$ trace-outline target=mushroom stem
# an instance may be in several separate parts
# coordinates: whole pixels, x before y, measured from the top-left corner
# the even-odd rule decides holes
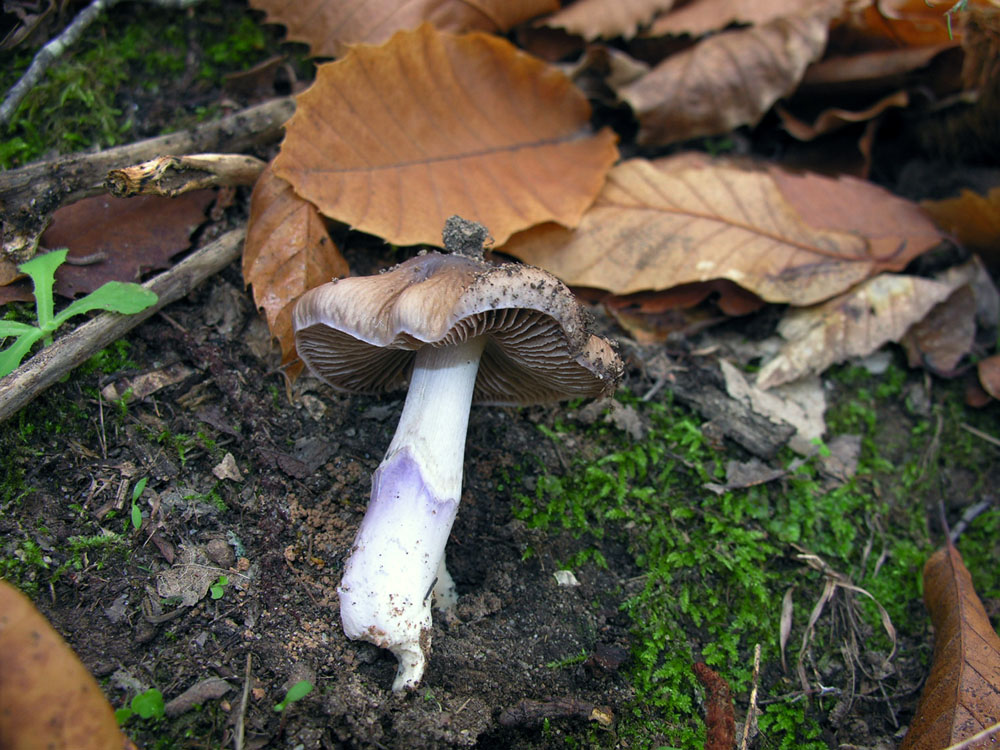
[[[432,592],[440,609],[454,606],[453,584],[444,564],[444,550],[460,501],[465,439],[472,396],[485,340],[476,337],[459,344],[440,347],[426,346],[417,351],[404,409],[394,437],[381,464],[374,473],[370,504],[360,527],[339,588],[342,621],[348,637],[366,640],[393,652],[399,663],[393,691],[415,687],[421,678],[430,649]]]

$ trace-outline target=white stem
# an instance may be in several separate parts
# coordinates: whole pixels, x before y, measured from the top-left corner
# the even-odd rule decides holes
[[[413,687],[420,681],[430,649],[432,591],[439,599],[439,607],[454,604],[453,585],[444,565],[444,550],[460,501],[465,439],[471,402],[484,340],[474,339],[458,345],[438,348],[426,347],[418,351],[403,412],[386,456],[374,474],[371,499],[338,590],[345,633],[393,651],[399,662],[394,692]]]

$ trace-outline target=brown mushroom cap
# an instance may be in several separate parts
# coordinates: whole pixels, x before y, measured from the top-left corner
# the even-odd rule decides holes
[[[360,393],[378,393],[405,387],[417,349],[427,345],[437,347],[456,344],[475,336],[487,337],[473,395],[474,402],[503,405],[523,405],[610,394],[624,370],[620,359],[608,341],[586,331],[584,316],[574,296],[564,284],[542,269],[516,264],[491,265],[467,255],[429,253],[410,259],[379,275],[339,279],[309,291],[296,304],[293,320],[298,354],[319,377],[337,389]]]

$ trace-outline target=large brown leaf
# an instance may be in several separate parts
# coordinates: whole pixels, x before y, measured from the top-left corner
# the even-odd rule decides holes
[[[770,302],[810,305],[834,296],[881,270],[901,270],[911,259],[938,242],[934,228],[914,205],[861,180],[748,169],[718,163],[699,168],[680,158],[657,162],[635,159],[621,163],[609,172],[607,184],[574,232],[548,224],[516,235],[501,250],[552,272],[571,285],[604,289],[619,294],[665,289],[692,282],[727,278]]]
[[[348,45],[359,43],[379,44],[386,41],[397,31],[415,28],[427,21],[438,29],[455,32],[477,31],[504,31],[526,20],[559,9],[558,0],[478,0],[474,2],[459,0],[300,0],[296,3],[285,0],[251,0],[251,6],[266,13],[266,22],[284,24],[287,29],[287,39],[307,43],[313,56],[338,57],[344,53]]]
[[[545,27],[560,28],[588,39],[621,37],[628,38],[635,36],[639,27],[647,24],[660,12],[670,9],[676,0],[579,0],[544,20]]]
[[[286,366],[295,359],[294,337],[291,325],[291,312],[293,304],[305,291],[349,272],[347,263],[331,239],[319,214],[312,204],[296,195],[290,185],[276,176],[269,166],[262,174],[254,187],[243,257],[243,273],[245,282],[252,285],[256,305],[264,310],[271,333],[280,343]],[[301,368],[300,364],[285,371],[293,379]]]
[[[448,216],[457,215],[484,224],[499,244],[513,232],[548,220],[574,227],[601,187],[608,169],[617,158],[616,137],[608,128],[595,135],[589,129],[590,104],[562,72],[519,51],[504,40],[479,33],[457,36],[438,32],[426,23],[414,32],[400,32],[382,47],[356,46],[342,60],[319,67],[316,83],[301,96],[273,169],[324,214],[397,244],[441,244],[440,230]]]
[[[134,750],[135,746],[120,731],[113,711],[97,683],[67,644],[23,594],[5,581],[0,580],[0,746],[6,750],[32,750],[38,748],[57,748],[77,750]]]
[[[937,304],[948,298],[955,286],[914,276],[884,274],[865,281],[844,294],[813,307],[789,309],[779,324],[778,331],[787,342],[775,357],[766,363],[758,373],[757,386],[764,389],[790,382],[808,374],[821,373],[829,366],[853,356],[866,356],[886,343],[898,340]]]
[[[916,714],[899,750],[939,750],[967,739],[1000,720],[1000,638],[994,630],[972,583],[971,577],[956,549],[950,544],[934,553],[925,565],[923,574],[925,603],[934,626],[935,642],[932,668],[921,695]],[[968,747],[977,750],[996,746],[995,734],[992,742],[987,738]]]
[[[618,94],[632,107],[641,125],[637,139],[640,144],[664,144],[695,137],[725,133],[740,125],[755,124],[778,99],[792,91],[801,79],[808,64],[818,59],[824,50],[831,13],[830,5],[820,3],[793,15],[783,16],[758,26],[717,34],[678,54],[670,56],[640,80],[621,89]]]

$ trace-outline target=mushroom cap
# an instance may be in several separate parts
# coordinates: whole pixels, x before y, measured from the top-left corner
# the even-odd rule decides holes
[[[471,256],[431,252],[412,258],[376,276],[341,278],[310,290],[295,305],[293,323],[298,354],[319,378],[340,390],[358,393],[381,393],[406,386],[417,350],[424,346],[440,347],[458,343],[475,336],[487,337],[473,395],[474,402],[502,405],[523,405],[545,403],[576,397],[592,397],[611,394],[621,377],[623,364],[609,341],[587,332],[583,312],[570,290],[551,274],[534,267],[510,263],[494,266]]]

